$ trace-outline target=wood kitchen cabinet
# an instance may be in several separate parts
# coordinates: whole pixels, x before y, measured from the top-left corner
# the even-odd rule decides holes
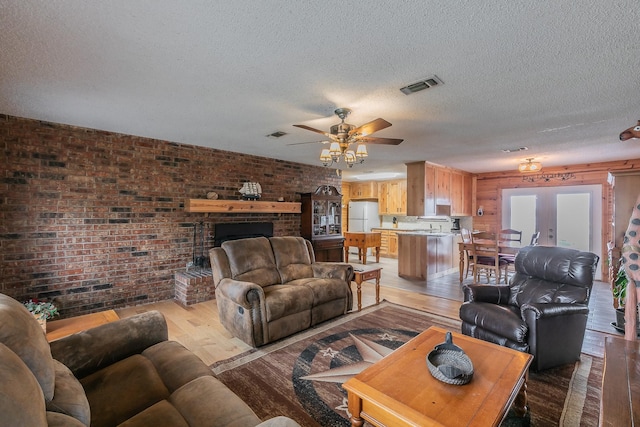
[[[342,232],[342,196],[334,186],[321,186],[313,193],[307,193],[301,194],[301,236],[310,241],[313,245],[316,261],[325,262],[343,262],[344,238]]]
[[[407,215],[414,216],[472,216],[472,174],[426,162],[407,163]]]
[[[451,206],[451,171],[447,169],[438,167],[436,170],[436,205],[446,206],[447,205]]]
[[[415,162],[406,164],[407,168],[407,215],[412,216],[436,216],[436,166],[427,162]]]
[[[398,239],[397,232],[391,231],[389,231],[388,245],[389,245],[388,253],[388,257],[393,258],[398,258]]]
[[[373,228],[372,231],[381,233],[380,255],[385,257],[394,258],[398,258],[398,236],[396,231],[386,229],[378,228]]]
[[[454,263],[455,258],[453,254],[457,248],[454,248],[455,235],[432,235],[425,233],[404,232],[399,234],[399,249],[398,274],[402,277],[417,279],[426,279],[438,277],[454,272],[458,265]]]
[[[342,191],[342,234],[344,235],[348,230],[348,207],[350,199],[351,183],[343,181],[341,189]]]
[[[379,215],[406,215],[407,211],[407,184],[406,180],[394,180],[390,181],[383,181],[378,183],[378,197]]]
[[[455,170],[451,172],[451,216],[473,216],[472,207],[472,190],[473,178],[471,174],[464,172]]]
[[[350,182],[350,199],[378,199],[378,186],[376,181],[370,181],[366,182]]]

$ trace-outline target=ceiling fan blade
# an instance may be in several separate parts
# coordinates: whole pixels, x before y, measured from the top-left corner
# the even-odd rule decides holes
[[[320,130],[304,125],[293,125],[293,126],[297,127],[314,132],[324,135],[328,137],[334,136],[324,131]]]
[[[357,138],[355,142],[357,143],[372,144],[399,145],[402,141],[403,143],[403,139],[385,138],[370,137],[366,137],[364,138]]]
[[[364,124],[356,128],[349,132],[350,135],[357,133],[360,137],[361,136],[365,137],[373,133],[386,128],[392,126],[392,124],[381,118],[379,118]]]

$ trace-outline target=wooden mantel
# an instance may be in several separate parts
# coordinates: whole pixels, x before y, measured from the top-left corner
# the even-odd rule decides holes
[[[185,211],[195,213],[301,213],[301,202],[296,202],[259,201],[255,200],[220,200],[198,199],[187,199],[185,202]]]

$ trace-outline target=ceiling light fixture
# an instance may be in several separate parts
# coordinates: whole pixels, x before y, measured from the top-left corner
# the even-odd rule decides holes
[[[364,144],[357,144],[356,151],[349,149],[350,144],[345,142],[334,142],[336,141],[330,143],[330,148],[321,150],[320,159],[324,166],[326,167],[339,162],[342,157],[346,165],[350,168],[356,163],[362,164],[368,155],[367,149]]]
[[[525,173],[522,180],[524,182],[531,182],[542,181],[547,182],[554,180],[565,181],[576,178],[574,173],[541,173],[534,175],[530,173],[540,172],[542,168],[541,162],[533,162],[533,158],[528,158],[527,161],[519,164],[518,169],[521,173]]]
[[[526,162],[521,162],[518,167],[519,172],[524,173],[540,172],[542,168],[542,166],[540,162],[533,162],[533,158],[528,158]]]

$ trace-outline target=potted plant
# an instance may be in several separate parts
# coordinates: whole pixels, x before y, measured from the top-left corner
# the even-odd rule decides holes
[[[613,326],[624,332],[625,328],[625,304],[628,279],[626,272],[620,260],[615,278],[612,284],[612,290],[614,301],[614,305],[616,307],[616,324]],[[640,316],[637,316],[638,322],[636,326],[637,331],[640,335]]]
[[[59,314],[57,307],[51,302],[40,301],[31,299],[23,304],[31,314],[32,313],[36,319],[40,324],[45,332],[46,334],[46,321],[50,319]]]

